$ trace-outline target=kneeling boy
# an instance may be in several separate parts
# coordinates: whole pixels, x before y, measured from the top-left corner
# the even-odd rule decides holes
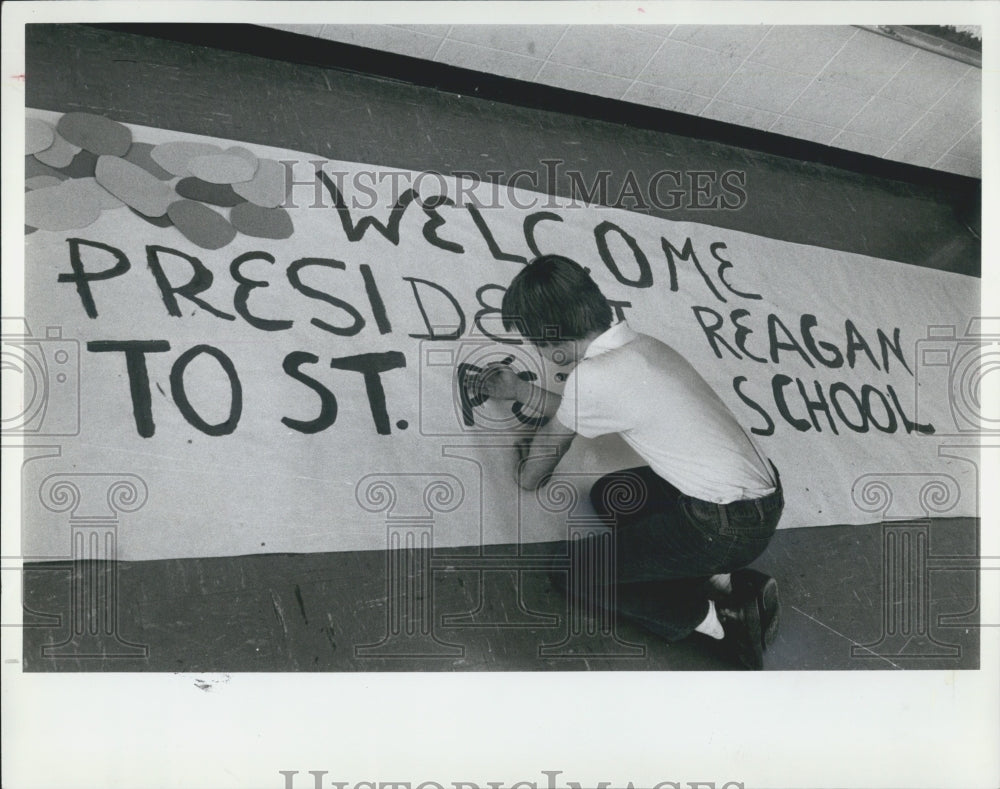
[[[488,367],[478,382],[481,393],[531,404],[550,418],[523,449],[516,473],[520,486],[534,490],[547,479],[577,434],[588,437],[618,432],[648,465],[604,475],[589,492],[596,511],[613,524],[617,557],[616,608],[623,616],[672,642],[697,631],[723,641],[735,659],[748,668],[762,668],[762,652],[775,636],[778,619],[777,586],[773,579],[745,567],[765,550],[782,513],[783,501],[777,469],[764,459],[724,403],[689,362],[665,343],[632,330],[624,321],[613,325],[610,304],[583,268],[568,258],[549,254],[532,260],[512,281],[501,304],[505,328],[517,330],[550,361],[571,370],[562,397],[522,379],[506,365]],[[642,499],[624,502],[617,494],[629,485]]]

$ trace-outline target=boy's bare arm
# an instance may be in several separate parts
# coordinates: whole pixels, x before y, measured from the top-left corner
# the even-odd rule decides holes
[[[572,443],[575,433],[562,425],[553,417],[543,426],[538,429],[531,438],[519,446],[518,458],[515,468],[515,479],[522,488],[534,490],[546,481]]]
[[[562,399],[560,395],[545,389],[529,381],[522,381],[517,400],[522,403],[532,412],[543,416],[552,419],[559,408]]]
[[[482,393],[503,400],[515,400],[523,404],[532,413],[552,418],[559,407],[562,397],[523,378],[507,364],[494,362],[477,375],[469,377],[468,384]]]
[[[496,363],[489,366],[476,376],[469,380],[469,384],[483,394],[505,400],[515,400],[523,404],[528,412],[546,417],[545,424],[529,437],[517,442],[518,449],[514,472],[515,479],[521,487],[532,490],[540,486],[553,471],[571,444],[575,433],[562,425],[554,416],[561,402],[561,396],[522,378],[505,363]]]

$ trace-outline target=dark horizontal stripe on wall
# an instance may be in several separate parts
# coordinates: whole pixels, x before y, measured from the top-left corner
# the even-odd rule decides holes
[[[25,106],[42,110],[93,112],[126,123],[307,152],[321,158],[442,174],[473,173],[486,180],[680,222],[694,222],[790,242],[977,276],[981,262],[979,180],[958,178],[962,190],[898,180],[680,134],[580,116],[571,112],[554,112],[552,106],[530,107],[483,97],[481,90],[442,90],[342,66],[317,65],[329,42],[246,26],[215,26],[211,36],[196,25],[106,27],[78,24],[30,24],[25,32]],[[662,205],[650,200],[656,177],[672,173],[683,180],[676,185],[687,190],[697,173],[715,176],[717,188],[724,173],[737,174],[746,190],[738,205],[696,206],[686,190],[678,204]],[[276,40],[296,43],[296,61],[255,51]],[[373,70],[381,69],[382,53],[330,44],[336,49],[364,54]],[[581,186],[591,187],[604,177],[607,193],[584,198]],[[629,184],[640,184],[641,201],[623,199]],[[670,199],[673,182],[667,178],[661,199]],[[464,72],[472,80],[483,76]]]
[[[293,62],[361,73],[469,96],[700,139],[834,167],[861,174],[935,188],[966,197],[979,196],[981,184],[979,179],[907,164],[725,122],[470,70],[449,65],[255,25],[210,24],[108,24],[95,27],[201,46],[207,46]]]

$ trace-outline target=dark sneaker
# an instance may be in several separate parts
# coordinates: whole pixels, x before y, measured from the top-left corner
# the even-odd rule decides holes
[[[766,650],[773,642],[778,630],[780,609],[777,584],[775,579],[759,571],[748,568],[735,571],[731,574],[733,589],[733,594],[741,599],[745,596],[751,596],[757,601],[758,615],[761,624],[762,638],[761,647]]]
[[[716,604],[717,615],[725,633],[722,644],[741,665],[752,670],[759,670],[763,668],[763,639],[757,601],[752,595],[735,591],[725,602]]]

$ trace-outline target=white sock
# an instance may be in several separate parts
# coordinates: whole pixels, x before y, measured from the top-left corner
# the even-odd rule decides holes
[[[723,594],[732,594],[732,587],[731,574],[727,573],[723,574],[717,574],[710,577],[709,582],[714,589]]]
[[[709,600],[709,610],[705,619],[694,629],[697,631],[718,640],[723,639],[725,634],[722,626],[718,618],[714,602],[715,601]]]

